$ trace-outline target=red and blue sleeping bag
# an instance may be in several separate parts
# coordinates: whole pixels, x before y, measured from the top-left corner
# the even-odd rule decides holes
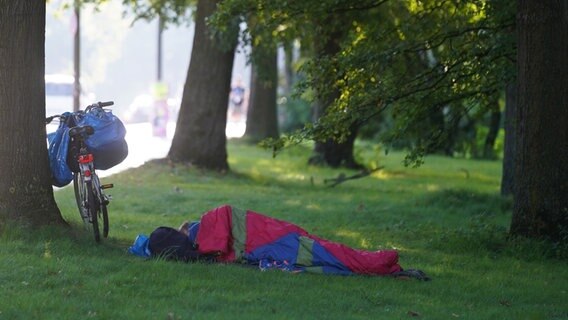
[[[332,242],[310,234],[303,229],[291,223],[269,217],[249,210],[247,211],[226,205],[206,212],[201,218],[200,222],[192,224],[189,229],[190,233],[189,237],[198,244],[198,250],[200,254],[208,255],[215,254],[218,262],[232,262],[252,264],[257,264],[261,269],[276,268],[294,272],[309,272],[346,275],[355,274],[378,275],[388,275],[402,270],[398,263],[398,253],[393,250],[375,251],[357,250],[342,244]]]

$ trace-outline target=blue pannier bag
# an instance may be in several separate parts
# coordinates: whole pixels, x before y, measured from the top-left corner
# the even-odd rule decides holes
[[[58,187],[62,187],[70,183],[73,179],[73,174],[68,165],[67,164],[67,157],[69,146],[69,128],[66,121],[61,121],[57,130],[47,135],[49,146],[48,153],[51,172],[52,174],[52,184]],[[69,116],[69,113],[65,113],[64,116]]]
[[[75,121],[78,126],[84,126],[88,125],[94,128],[94,134],[87,138],[86,143],[89,150],[94,156],[96,169],[106,170],[122,162],[128,156],[128,146],[125,140],[126,129],[123,123],[109,110],[105,110],[101,108],[92,108],[89,112],[75,116]]]

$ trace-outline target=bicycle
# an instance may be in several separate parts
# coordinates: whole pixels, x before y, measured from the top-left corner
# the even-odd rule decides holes
[[[102,235],[104,238],[108,237],[109,227],[108,209],[107,207],[111,199],[111,195],[106,195],[104,191],[106,189],[112,188],[114,184],[101,184],[95,169],[95,158],[92,152],[90,152],[86,142],[89,136],[93,135],[95,131],[93,127],[88,125],[82,126],[77,126],[76,122],[77,117],[83,115],[93,109],[107,107],[115,104],[111,101],[106,102],[100,102],[87,106],[84,111],[51,116],[46,119],[46,125],[56,118],[67,123],[69,127],[69,150],[67,156],[67,164],[73,173],[73,180],[75,199],[82,219],[87,227],[91,224],[94,235],[95,241],[100,243],[101,237],[100,227],[99,225],[102,221]]]

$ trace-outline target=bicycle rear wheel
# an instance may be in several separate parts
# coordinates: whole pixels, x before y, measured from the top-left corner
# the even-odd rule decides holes
[[[74,182],[74,189],[76,201],[82,218],[86,226],[91,226],[93,231],[96,243],[100,241],[100,234],[98,222],[98,213],[99,209],[97,196],[94,191],[94,186],[91,180],[87,181],[80,173],[75,173],[73,178]],[[107,225],[108,223],[108,217],[107,219]]]

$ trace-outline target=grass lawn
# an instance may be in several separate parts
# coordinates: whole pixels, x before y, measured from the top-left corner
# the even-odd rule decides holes
[[[506,239],[511,215],[511,200],[499,197],[501,163],[429,156],[421,168],[406,168],[401,163],[404,154],[376,155],[371,149],[360,144],[359,155],[366,163],[385,167],[368,177],[348,181],[332,188],[324,182],[341,174],[354,175],[354,171],[308,167],[309,148],[301,147],[288,150],[274,159],[267,151],[230,140],[229,149],[231,172],[226,174],[206,172],[187,166],[155,162],[103,179],[103,183],[114,183],[110,213],[110,236],[99,245],[95,245],[91,234],[84,230],[78,218],[72,187],[56,191],[56,198],[64,216],[74,228],[68,229],[48,228],[32,232],[14,227],[0,236],[0,319],[376,319],[568,319],[568,264],[551,245],[534,241]],[[232,265],[187,264],[152,260],[148,262],[125,252],[138,233],[148,234],[159,225],[177,226],[185,220],[197,220],[202,213],[223,203],[249,209],[298,224],[315,235],[362,249],[396,248],[400,254],[400,264],[405,268],[419,268],[434,280],[427,282],[379,277],[354,276],[350,277],[287,273],[280,271],[261,272],[257,268]]]

